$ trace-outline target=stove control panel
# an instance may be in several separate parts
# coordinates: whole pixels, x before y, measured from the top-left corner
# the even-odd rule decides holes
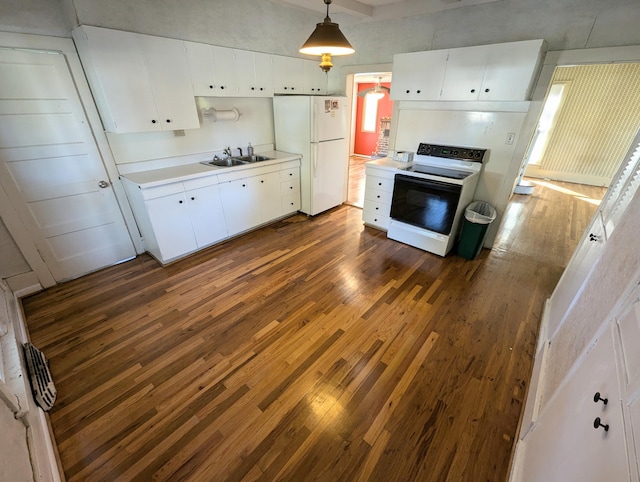
[[[480,149],[463,147],[436,145],[434,144],[420,143],[416,153],[419,155],[424,155],[471,162],[482,162],[487,149]]]

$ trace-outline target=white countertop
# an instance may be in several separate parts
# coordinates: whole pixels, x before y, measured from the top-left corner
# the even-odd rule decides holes
[[[396,161],[388,157],[384,158],[376,159],[365,163],[366,166],[390,170],[403,170],[412,165],[411,163]]]
[[[300,159],[301,155],[279,151],[264,151],[257,154],[272,158],[272,159],[244,165],[227,167],[222,167],[193,163],[177,166],[165,168],[125,174],[120,175],[131,181],[143,188],[147,188],[172,182],[178,182],[210,175],[215,175],[231,171],[237,171],[284,162],[292,160]]]

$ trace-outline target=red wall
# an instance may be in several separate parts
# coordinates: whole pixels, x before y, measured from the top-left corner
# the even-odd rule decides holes
[[[367,156],[371,156],[375,149],[379,134],[378,132],[375,133],[361,132],[362,118],[362,114],[364,103],[364,98],[357,96],[356,120],[354,146],[354,153]],[[387,92],[385,95],[378,103],[378,120],[376,124],[376,129],[379,130],[379,121],[381,117],[391,117],[393,108],[393,104]],[[358,92],[362,91],[375,86],[375,83],[358,83]],[[391,83],[381,83],[386,87],[391,87]]]

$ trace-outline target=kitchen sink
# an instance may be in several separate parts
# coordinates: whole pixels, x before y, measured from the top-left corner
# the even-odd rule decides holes
[[[237,156],[229,158],[223,159],[217,158],[217,157],[210,161],[202,161],[201,164],[212,166],[223,167],[229,167],[249,164],[252,163],[269,160],[271,159],[270,157],[258,155],[253,155],[249,156]]]
[[[228,158],[226,159],[216,159],[209,161],[204,161],[200,164],[215,166],[220,167],[228,167],[241,165],[245,165],[251,162],[243,160],[234,158]]]
[[[245,156],[235,156],[231,158],[233,159],[243,161],[251,163],[253,162],[257,162],[269,160],[271,159],[270,157],[258,155],[249,155]]]

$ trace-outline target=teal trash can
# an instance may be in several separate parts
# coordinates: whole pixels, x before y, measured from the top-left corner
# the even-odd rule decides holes
[[[494,207],[488,203],[483,201],[474,201],[465,210],[465,217],[460,237],[458,248],[458,255],[466,259],[471,260],[475,258],[480,252],[484,243],[490,224],[495,220],[497,213]]]

